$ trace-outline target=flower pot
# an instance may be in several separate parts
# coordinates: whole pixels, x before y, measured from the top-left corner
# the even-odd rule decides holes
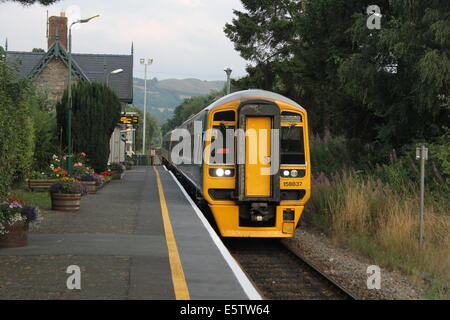
[[[49,189],[56,181],[55,179],[29,179],[28,182],[29,189],[32,191],[48,191]]]
[[[89,194],[96,194],[96,190],[97,190],[96,186],[96,182],[94,181],[81,181],[81,182],[87,189]]]
[[[51,193],[52,209],[52,210],[63,211],[78,211],[80,208],[81,194],[71,194],[55,193]]]
[[[122,179],[123,174],[119,173],[114,173],[111,175],[113,180],[118,180]]]
[[[11,248],[22,247],[27,245],[28,225],[25,221],[19,221],[5,228],[8,233],[0,236],[0,248]]]

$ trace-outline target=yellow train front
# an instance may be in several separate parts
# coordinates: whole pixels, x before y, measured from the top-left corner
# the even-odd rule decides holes
[[[222,237],[269,237],[273,238],[292,237],[310,195],[310,165],[307,111],[292,100],[272,92],[254,89],[237,92],[223,97],[190,118],[179,127],[165,135],[162,148],[162,157],[164,164],[174,169],[187,181],[192,189],[208,203]]]

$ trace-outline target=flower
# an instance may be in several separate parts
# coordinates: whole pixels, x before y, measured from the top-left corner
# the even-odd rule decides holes
[[[18,202],[10,202],[9,204],[9,208],[22,208],[22,205]]]
[[[74,163],[74,167],[81,167],[84,165],[80,162],[79,162],[75,164]]]
[[[83,157],[86,157],[86,153],[82,152],[79,154]]]

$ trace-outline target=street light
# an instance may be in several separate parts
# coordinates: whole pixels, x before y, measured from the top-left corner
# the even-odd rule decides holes
[[[228,67],[229,68],[225,68],[224,71],[226,72],[227,76],[227,94],[230,94],[231,90],[231,78],[230,78],[232,71],[232,69]]]
[[[71,86],[72,84],[72,56],[71,52],[72,48],[72,39],[71,30],[72,26],[78,23],[86,23],[90,21],[95,18],[100,17],[97,15],[86,19],[82,19],[72,22],[69,28],[69,48],[68,57],[69,61],[68,72],[68,106],[67,129],[68,148],[67,155],[67,168],[69,176],[73,175],[72,174],[72,166],[73,162],[72,155],[73,151],[72,138],[72,90]]]
[[[141,60],[140,58],[140,64],[145,66],[144,86],[144,113],[143,132],[143,139],[142,154],[145,155],[145,150],[146,130],[146,114],[147,110],[146,105],[147,107],[147,84],[146,86],[147,80],[147,66],[152,64],[153,63],[153,59],[147,59],[147,60],[142,58]]]
[[[107,84],[109,87],[109,76],[112,74],[113,75],[122,73],[124,70],[122,69],[117,69],[115,70],[114,70],[109,73],[108,73],[107,77],[106,81],[107,79]]]

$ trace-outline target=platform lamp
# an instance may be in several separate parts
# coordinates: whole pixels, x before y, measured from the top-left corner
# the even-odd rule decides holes
[[[69,176],[73,175],[72,174],[73,168],[73,158],[72,152],[73,154],[72,135],[72,87],[71,89],[72,83],[72,56],[71,52],[72,48],[72,38],[71,29],[73,25],[80,23],[86,23],[100,16],[98,15],[85,19],[82,19],[72,22],[69,28],[69,34],[68,67],[68,104],[67,127],[67,137],[68,141],[67,162],[67,168]]]
[[[109,73],[108,73],[106,81],[107,82],[107,86],[109,86],[109,76],[112,75],[119,74],[123,72],[125,70],[121,69],[118,69],[114,70]]]
[[[227,76],[227,94],[230,94],[231,90],[231,80],[230,75],[231,77],[232,69],[229,67],[228,67],[223,70],[226,72]]]
[[[143,133],[143,137],[142,154],[145,155],[145,151],[146,133],[146,122],[147,102],[147,67],[153,63],[153,59],[140,59],[140,64],[145,66],[144,83],[144,110]]]

